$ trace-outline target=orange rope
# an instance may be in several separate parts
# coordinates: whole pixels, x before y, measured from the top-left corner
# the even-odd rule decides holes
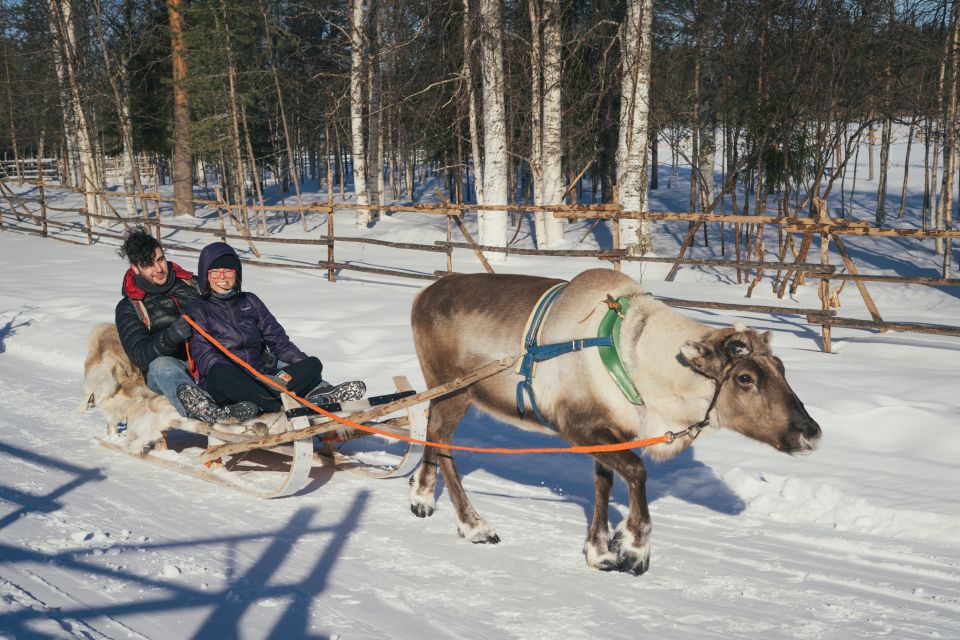
[[[400,435],[357,423],[329,412],[300,397],[282,385],[255,370],[252,366],[231,352],[203,329],[189,315],[183,314],[188,323],[203,337],[216,347],[229,358],[259,380],[289,396],[321,415],[350,428],[414,444],[438,448],[480,453],[520,454],[537,453],[590,453],[613,452],[645,447],[671,441],[674,436],[669,433],[651,438],[620,443],[583,446],[528,448],[488,448],[449,444],[443,444]]]

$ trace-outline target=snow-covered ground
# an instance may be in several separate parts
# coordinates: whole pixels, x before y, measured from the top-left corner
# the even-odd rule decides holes
[[[647,466],[654,532],[651,569],[641,577],[589,570],[580,555],[593,497],[591,459],[570,454],[516,456],[456,455],[474,504],[502,536],[500,545],[472,545],[459,538],[445,490],[431,519],[416,519],[409,511],[406,479],[378,480],[316,468],[310,485],[294,497],[267,502],[106,451],[92,440],[105,430],[99,412],[76,413],[88,330],[93,324],[111,320],[125,264],[107,243],[86,247],[7,232],[0,234],[0,483],[0,636],[15,638],[670,638],[960,638],[960,440],[957,386],[960,338],[834,329],[834,354],[819,352],[819,329],[797,316],[683,311],[716,327],[738,320],[774,333],[774,349],[783,359],[792,385],[824,431],[822,447],[811,456],[796,459],[730,432],[708,433],[676,460]],[[410,305],[422,282],[345,272],[331,285],[321,272],[246,267],[243,286],[260,294],[303,350],[320,356],[333,379],[363,378],[373,392],[390,392],[392,375],[404,374],[423,389],[408,322]],[[960,312],[957,290],[887,285],[870,287],[884,318],[956,325]],[[744,286],[733,283],[729,271],[683,269],[675,283],[663,282],[664,266],[625,267],[658,296],[743,302]],[[864,272],[936,274],[931,244],[849,239],[847,243]],[[558,446],[556,439],[504,428],[477,414],[457,432],[457,442],[478,446]],[[338,259],[430,273],[444,267],[442,254],[401,253],[377,246],[338,247]],[[443,237],[442,222],[428,216],[400,215],[381,219],[368,236],[428,243]],[[498,270],[570,277],[596,262],[510,257]],[[264,257],[316,262],[320,250],[263,244]],[[669,256],[685,226],[658,226],[658,250]],[[682,208],[685,187],[657,192],[654,206]],[[844,290],[842,314],[867,317],[853,285]],[[618,523],[627,511],[625,489],[616,484],[611,518]],[[814,284],[783,305],[818,306]],[[456,270],[481,270],[470,252],[458,251]],[[197,253],[172,251],[170,258],[193,270]],[[167,242],[201,246],[205,238],[180,232]],[[765,283],[753,293],[758,303],[777,300]],[[355,233],[346,213],[338,215],[338,233]],[[590,226],[582,221],[569,234],[573,246]],[[603,228],[587,237],[586,246],[603,245]],[[298,221],[281,233],[302,235]]]

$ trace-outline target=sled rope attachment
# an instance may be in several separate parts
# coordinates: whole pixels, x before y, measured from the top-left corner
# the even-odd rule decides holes
[[[443,449],[482,453],[517,454],[540,453],[592,453],[613,452],[645,447],[661,443],[670,443],[692,431],[697,432],[697,424],[677,433],[669,432],[656,437],[619,443],[560,447],[515,448],[483,447],[439,443],[401,435],[356,422],[329,412],[299,396],[282,385],[262,374],[230,351],[201,327],[189,315],[183,314],[184,318],[197,332],[234,362],[262,382],[287,395],[326,418],[347,427],[409,443]],[[272,447],[313,435],[310,428],[250,440],[243,443],[218,445],[209,449],[202,457],[206,460],[254,448]],[[468,384],[514,367],[522,356],[518,356],[490,362],[458,380],[476,377]],[[423,402],[426,392],[404,400]],[[439,397],[460,387],[456,387],[432,396]],[[409,402],[411,406],[417,402]]]

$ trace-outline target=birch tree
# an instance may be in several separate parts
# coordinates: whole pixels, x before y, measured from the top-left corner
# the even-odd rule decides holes
[[[466,97],[468,109],[468,123],[471,145],[471,151],[474,170],[474,180],[477,203],[483,205],[484,201],[482,170],[482,162],[480,150],[478,125],[477,121],[478,117],[476,105],[476,99],[472,71],[472,20],[469,0],[463,0],[464,17],[463,22],[463,47],[464,59],[462,72],[464,85],[466,89]],[[412,186],[409,190],[412,198]]]
[[[367,102],[368,112],[367,149],[368,149],[367,182],[370,204],[384,205],[383,154],[384,156],[382,133],[382,68],[379,55],[381,42],[380,33],[380,3],[376,0],[368,0],[367,12],[369,23],[369,34],[367,38],[367,62],[368,98]]]
[[[508,167],[504,99],[503,42],[501,22],[501,0],[480,0],[479,6],[482,71],[484,161],[483,166],[483,191],[485,204],[508,204]],[[479,244],[506,247],[507,241],[506,233],[507,219],[505,210],[480,211],[479,217]],[[492,259],[503,260],[503,254],[496,254]]]
[[[57,48],[61,51],[65,64],[68,89],[70,115],[75,126],[79,171],[79,183],[84,195],[86,209],[88,213],[98,219],[102,216],[100,197],[96,194],[102,187],[95,159],[89,122],[81,101],[80,68],[76,45],[76,33],[71,0],[49,0],[51,29],[55,37]]]
[[[652,0],[628,0],[625,18],[621,26],[620,39],[622,72],[621,81],[621,97],[617,154],[617,182],[619,193],[619,203],[624,211],[643,211],[647,209],[646,168],[645,160],[648,143],[649,96],[652,44]],[[623,220],[620,225],[620,244],[632,254],[645,254],[653,248],[649,220]]]
[[[369,205],[366,180],[367,176],[363,123],[365,107],[364,92],[365,75],[363,71],[364,26],[365,22],[363,0],[351,0],[351,18],[350,33],[351,55],[350,82],[350,103],[351,145],[355,198],[357,205]],[[369,208],[357,208],[356,225],[363,227],[370,223],[371,218]]]
[[[124,191],[130,194],[125,199],[128,216],[137,216],[137,208],[134,193],[142,188],[135,156],[133,139],[134,135],[130,109],[130,94],[126,59],[115,62],[110,54],[105,35],[103,10],[100,0],[94,0],[95,30],[103,58],[105,71],[110,84],[116,108],[122,143]],[[129,33],[124,39],[129,40]]]
[[[561,205],[565,186],[562,175],[562,157],[561,52],[561,35],[560,0],[543,0],[544,43],[543,52],[543,82],[542,151],[541,155],[542,167],[542,200],[544,205]],[[563,240],[564,232],[563,219],[548,213],[544,220],[545,242],[547,247],[555,246]]]

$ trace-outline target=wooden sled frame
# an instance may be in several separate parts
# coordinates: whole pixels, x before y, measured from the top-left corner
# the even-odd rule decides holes
[[[310,431],[311,423],[318,422],[325,424],[330,422],[324,415],[287,417],[287,412],[301,406],[286,394],[282,396],[283,408],[279,419],[285,427],[280,435],[288,436],[277,446],[247,447],[262,436],[224,432],[213,425],[194,422],[178,430],[208,436],[208,450],[199,455],[180,452],[177,457],[191,455],[193,464],[175,459],[166,455],[166,432],[159,446],[140,457],[133,455],[114,440],[98,439],[103,447],[133,456],[155,465],[176,471],[265,499],[284,497],[297,493],[311,482],[310,473],[315,466],[327,466],[359,473],[375,478],[401,477],[410,474],[421,462],[424,449],[422,444],[409,442],[400,460],[395,465],[370,465],[338,452],[334,440],[322,439]],[[406,399],[388,403],[372,410],[351,413],[347,411],[336,414],[347,419],[373,413],[384,416],[404,410],[405,416],[378,422],[364,422],[399,436],[421,441],[426,439],[427,409],[423,406],[415,406]],[[254,451],[266,451],[284,458],[285,469],[269,471],[280,478],[272,487],[245,482],[236,468]],[[242,448],[239,452],[211,458],[210,450],[229,443]],[[394,382],[398,392],[414,393],[406,376],[396,376]],[[371,434],[355,430],[350,435],[350,440]]]

